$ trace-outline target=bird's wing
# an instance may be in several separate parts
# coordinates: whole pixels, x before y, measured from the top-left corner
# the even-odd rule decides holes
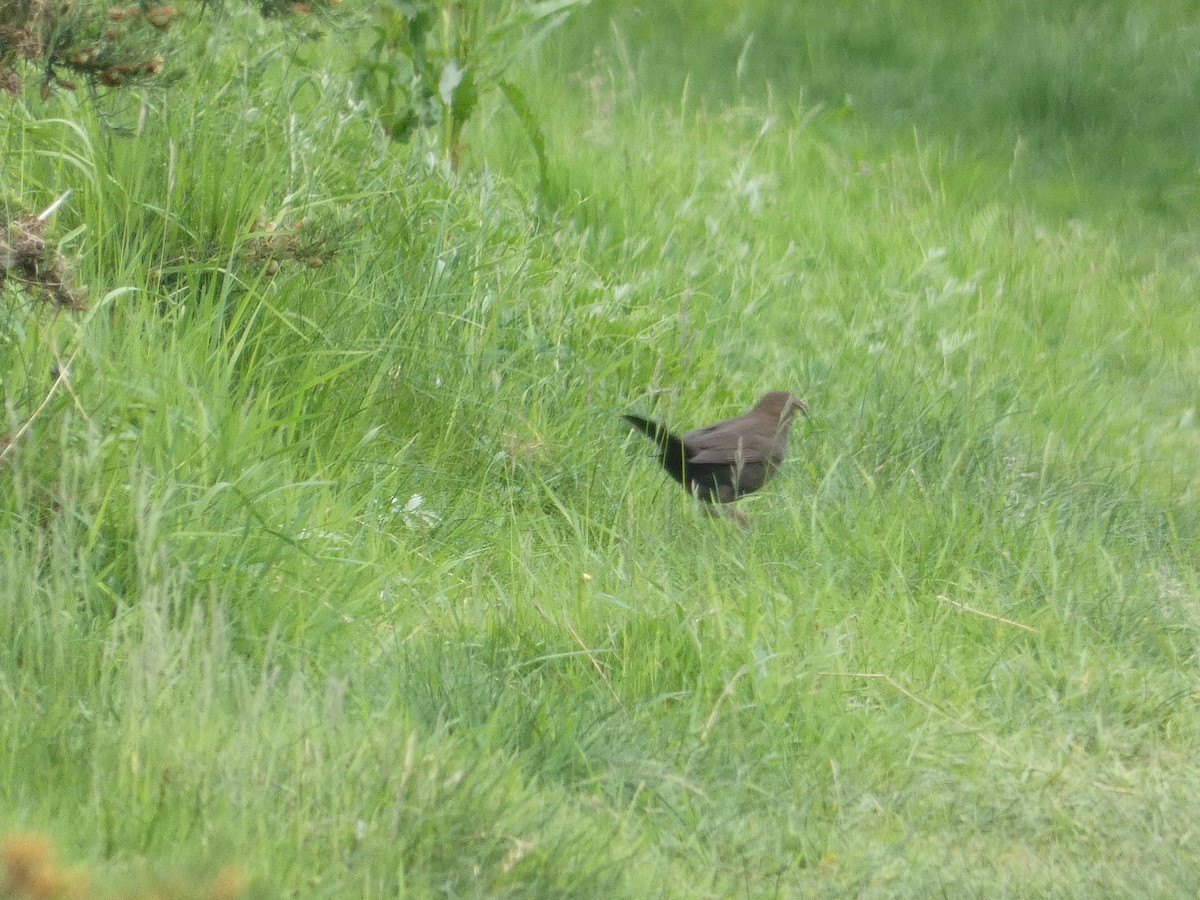
[[[728,464],[760,462],[780,456],[780,442],[774,433],[747,432],[744,423],[736,420],[731,421],[695,430],[684,435],[682,441],[688,451],[687,462],[697,464]]]

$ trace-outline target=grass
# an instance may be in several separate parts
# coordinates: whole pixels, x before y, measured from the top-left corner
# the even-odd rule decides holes
[[[519,81],[545,133],[549,178],[543,187],[521,123],[493,96],[467,126],[463,172],[452,174],[423,143],[389,147],[347,100],[350,66],[334,45],[286,56],[273,29],[236,14],[190,51],[193,77],[162,95],[98,106],[69,97],[9,105],[0,119],[5,216],[35,212],[73,188],[53,227],[92,302],[85,314],[57,314],[7,285],[0,341],[9,444],[0,472],[0,830],[48,832],[104,893],[167,872],[244,872],[249,896],[671,896],[1186,895],[1200,882],[1190,845],[1196,789],[1198,566],[1194,190],[1183,190],[1178,160],[1196,161],[1177,124],[1197,124],[1182,78],[1198,44],[1181,8],[1105,5],[1091,32],[1065,27],[1084,13],[993,3],[968,20],[834,9],[824,23],[762,4],[703,5],[691,16],[596,3],[527,62]],[[616,417],[634,407],[686,427],[736,413],[770,388],[796,389],[811,405],[783,475],[744,506],[756,522],[747,534],[697,515]],[[1036,111],[1029,54],[1055,63],[1041,90],[1095,90],[1082,118]],[[800,28],[807,53],[783,53]]]

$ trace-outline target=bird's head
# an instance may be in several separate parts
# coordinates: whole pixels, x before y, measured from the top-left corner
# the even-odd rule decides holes
[[[788,392],[782,391],[772,391],[763,396],[755,407],[754,411],[770,417],[782,426],[789,426],[797,411],[806,416],[808,412],[808,407],[804,400],[798,398]]]

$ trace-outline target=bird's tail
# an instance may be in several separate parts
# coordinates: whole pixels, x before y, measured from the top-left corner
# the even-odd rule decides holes
[[[670,474],[682,483],[684,479],[685,448],[681,439],[659,423],[633,414],[624,414],[623,418],[631,425],[640,431],[656,444],[663,464]]]
[[[634,414],[624,414],[623,418],[659,446],[664,447],[672,444],[679,443],[679,439],[661,424]]]

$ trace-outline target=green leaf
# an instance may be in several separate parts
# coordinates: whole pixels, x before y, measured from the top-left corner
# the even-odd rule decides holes
[[[547,181],[548,174],[544,135],[540,126],[522,91],[514,84],[502,78],[498,83],[501,90],[520,121],[533,147],[538,162],[540,183],[544,187]]]
[[[461,80],[453,94],[453,100],[450,107],[451,117],[456,127],[456,132],[460,130],[473,113],[478,101],[478,93],[472,68],[468,68],[463,72]]]

